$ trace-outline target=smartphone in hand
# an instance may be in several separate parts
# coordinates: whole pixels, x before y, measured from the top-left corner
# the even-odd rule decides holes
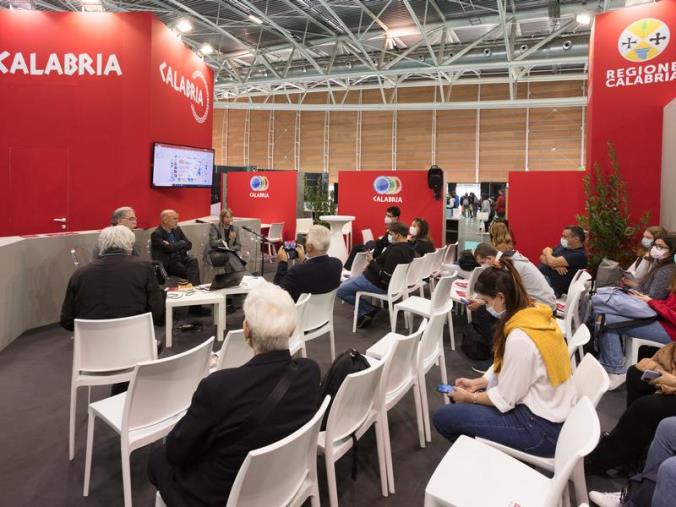
[[[642,374],[641,379],[642,381],[649,382],[658,378],[662,375],[662,373],[657,371],[651,370],[647,370]]]
[[[450,394],[454,392],[455,391],[455,387],[449,384],[445,384],[441,383],[442,384],[438,384],[436,390],[441,393],[446,394]]]

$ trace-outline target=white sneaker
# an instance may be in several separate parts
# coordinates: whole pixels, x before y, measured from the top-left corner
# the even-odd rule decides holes
[[[589,496],[590,500],[600,507],[620,507],[621,503],[622,491],[615,492],[611,492],[603,493],[604,492],[590,491]]]
[[[609,381],[609,390],[611,391],[615,390],[624,384],[626,380],[626,374],[614,374],[608,373]]]

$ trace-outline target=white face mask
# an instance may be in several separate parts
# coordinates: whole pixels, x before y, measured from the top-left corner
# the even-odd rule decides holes
[[[668,251],[660,248],[656,246],[653,246],[650,251],[650,256],[654,259],[658,260],[662,260],[666,258],[668,254]]]
[[[384,221],[385,224],[388,225],[392,223],[392,218],[388,216],[385,216]]]
[[[500,319],[505,315],[506,311],[504,310],[500,312],[496,311],[492,306],[488,305],[486,305],[486,309],[490,315],[497,319]]]
[[[644,248],[648,249],[651,248],[653,241],[648,238],[644,237],[641,240],[641,244]]]
[[[391,244],[395,243],[394,238],[392,234],[388,234],[388,242]]]
[[[567,249],[568,247],[568,240],[565,238],[561,238],[560,243],[562,247]]]
[[[413,226],[412,225],[409,229],[409,234],[412,236],[417,236],[418,232],[417,228]]]

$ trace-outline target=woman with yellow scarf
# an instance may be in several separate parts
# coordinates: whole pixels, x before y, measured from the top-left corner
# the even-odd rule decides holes
[[[576,391],[571,379],[571,367],[566,344],[550,308],[530,301],[517,272],[509,259],[502,258],[502,268],[490,268],[483,271],[475,284],[476,297],[484,301],[489,312],[499,319],[494,344],[494,359],[492,368],[482,377],[476,379],[458,378],[455,382],[455,390],[449,395],[454,403],[442,406],[433,414],[435,428],[452,443],[461,435],[484,438],[534,455],[553,457],[559,433],[563,423],[577,401]]]

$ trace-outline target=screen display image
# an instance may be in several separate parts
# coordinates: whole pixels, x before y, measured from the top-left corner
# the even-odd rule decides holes
[[[153,187],[211,187],[213,178],[214,156],[214,151],[210,149],[195,148],[159,143],[154,143],[152,182]]]

